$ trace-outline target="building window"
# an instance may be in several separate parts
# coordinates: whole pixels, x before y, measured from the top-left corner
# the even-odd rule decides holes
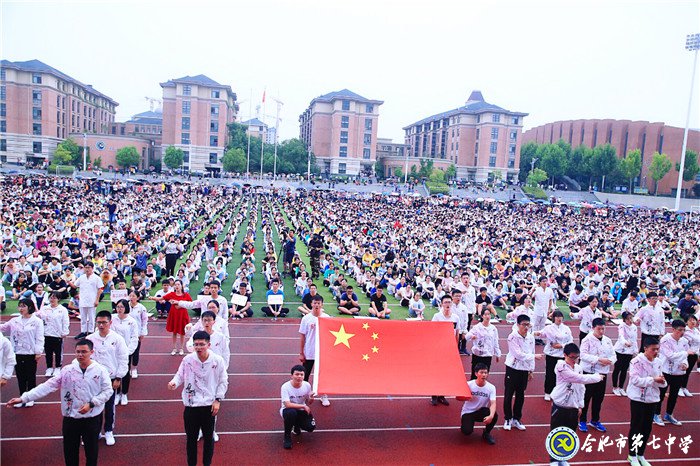
[[[219,106],[217,105],[211,105],[210,112],[212,116],[218,116],[219,114]]]
[[[498,139],[499,133],[499,128],[495,127],[491,129],[491,139],[494,140]]]
[[[516,145],[514,144],[510,144],[509,147],[509,155],[510,155],[514,156],[516,152]]]
[[[209,145],[213,147],[217,147],[218,145],[218,136],[214,135],[213,135],[211,136],[210,137],[210,143]]]
[[[5,117],[6,115],[6,104],[4,103],[0,103],[0,116]]]
[[[209,156],[209,163],[212,164],[217,164],[218,160],[217,153],[210,153]]]
[[[519,124],[519,118],[517,117],[513,117],[511,121],[513,122],[511,123],[515,125]]]
[[[365,145],[369,145],[371,144],[372,136],[370,133],[365,133],[363,139],[364,146]]]
[[[496,156],[493,156],[493,155],[489,157],[489,166],[491,167],[495,167],[496,165]]]
[[[42,78],[41,74],[35,73],[33,73],[32,76],[32,83],[35,84],[41,84],[42,82]]]
[[[5,139],[0,139],[0,151],[7,151],[7,140]]]
[[[189,151],[183,151],[183,163],[189,163],[190,159]]]
[[[125,135],[125,128],[126,127],[122,126],[120,128],[120,135]]]
[[[341,174],[346,174],[347,170],[347,168],[346,163],[339,163],[338,168],[338,173]]]
[[[339,156],[342,157],[347,157],[347,146],[340,146],[339,151]]]
[[[342,116],[341,119],[341,128],[348,128],[349,126],[349,117],[347,116]]]
[[[182,133],[181,138],[181,144],[185,145],[189,145],[190,143],[190,134],[188,133]]]
[[[480,115],[477,115],[477,121],[475,122],[480,123]]]
[[[5,81],[6,79],[6,70],[4,68],[0,68],[0,79],[1,81]]]
[[[191,94],[191,86],[189,85],[183,85],[183,95],[188,96],[192,95]]]
[[[33,107],[32,112],[33,120],[41,120],[42,116],[42,113],[41,108],[35,107]]]
[[[365,121],[365,130],[370,131],[372,130],[372,119],[370,118],[366,118]]]
[[[219,124],[218,121],[214,120],[211,120],[210,123],[210,132],[218,132],[219,128]]]
[[[33,142],[33,153],[38,153],[38,154],[42,153],[42,143],[40,142],[35,142],[37,141]]]
[[[497,123],[501,122],[500,121],[500,114],[492,114],[492,122]]]
[[[220,98],[220,91],[218,90],[212,90],[211,93],[211,97],[216,99]]]
[[[509,158],[508,163],[508,168],[514,168],[515,164],[515,158]]]
[[[345,111],[349,111],[350,109],[350,101],[348,100],[343,100],[342,103],[342,110]]]
[[[6,98],[6,86],[2,85],[4,86],[0,86],[0,100],[5,100]]]
[[[340,143],[343,144],[347,144],[348,142],[348,132],[346,131],[341,131],[340,134]]]
[[[181,129],[184,130],[190,130],[190,117],[182,117],[182,124]]]
[[[517,131],[511,131],[510,134],[510,140],[512,141],[516,141],[517,139]]]
[[[190,101],[182,101],[182,114],[189,115],[190,113],[191,104]]]
[[[366,104],[366,113],[373,113],[373,104]]]
[[[367,160],[371,158],[371,149],[369,148],[364,148],[363,151],[363,159],[367,159]]]
[[[33,123],[33,135],[41,135],[42,133],[42,125],[39,123]]]
[[[490,147],[490,153],[492,154],[496,154],[497,152],[497,142],[491,142]]]
[[[7,131],[6,126],[6,121],[4,120],[0,120],[0,132],[5,133]]]

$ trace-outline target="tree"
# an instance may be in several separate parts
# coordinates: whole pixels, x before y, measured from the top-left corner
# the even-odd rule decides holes
[[[545,144],[538,147],[536,154],[540,164],[540,167],[550,175],[553,179],[564,175],[566,171],[567,163],[565,150],[556,144]]]
[[[122,148],[117,151],[116,156],[116,163],[120,166],[125,168],[134,166],[138,166],[140,159],[138,151],[135,146],[128,146]]]
[[[70,153],[70,160],[65,163],[67,165],[72,165],[79,169],[83,169],[83,148],[77,144],[73,140],[69,138],[64,140],[57,145],[57,149],[62,148]],[[90,162],[89,153],[86,159],[88,164]]]
[[[456,178],[457,174],[457,170],[455,164],[453,163],[446,169],[445,174],[446,178],[449,180],[453,180]]]
[[[546,171],[539,168],[535,168],[527,177],[527,185],[533,187],[537,187],[541,183],[548,179],[549,176]]]
[[[668,156],[668,155],[655,152],[652,157],[651,165],[650,163],[649,168],[649,173],[651,177],[655,183],[655,187],[654,194],[657,195],[658,193],[658,184],[661,179],[671,170],[672,166],[672,162]]]
[[[225,153],[222,159],[223,170],[229,172],[238,172],[240,173],[245,172],[247,160],[246,155],[243,150],[239,148],[233,149],[228,149]]]
[[[420,167],[418,172],[419,176],[423,178],[427,178],[431,175],[433,171],[433,167],[434,163],[432,159],[427,159],[420,158]]]
[[[600,146],[596,146],[593,150],[593,154],[591,162],[591,176],[601,176],[601,191],[604,190],[605,184],[605,177],[612,174],[616,171],[619,161],[617,157],[615,147],[610,144],[605,144]]]
[[[694,180],[698,173],[700,173],[700,167],[698,164],[698,154],[691,150],[686,150],[685,161],[683,176],[683,180],[687,182]],[[680,171],[680,163],[676,163],[676,171]]]
[[[57,147],[52,160],[52,164],[57,165],[72,165],[72,155],[70,151],[60,144]]]
[[[642,167],[641,152],[638,148],[626,154],[628,155],[620,161],[620,169],[624,178],[629,181],[630,193],[632,193],[633,180],[639,175]]]
[[[177,169],[182,166],[184,159],[184,152],[180,149],[173,146],[168,146],[166,150],[165,154],[163,158],[163,163],[169,168],[173,170]]]
[[[378,162],[374,164],[374,173],[376,178],[379,179],[383,179],[385,176],[384,169],[384,165]]]
[[[582,181],[588,178],[588,184],[591,185],[591,166],[593,151],[585,145],[580,145],[572,150],[567,169],[567,175],[572,178]]]
[[[521,182],[525,182],[531,169],[531,163],[533,158],[534,158],[538,148],[538,144],[533,142],[529,142],[521,146],[520,153],[520,162],[519,169],[520,169],[518,177]]]
[[[400,180],[404,178],[405,177],[403,171],[401,167],[396,167],[394,170],[394,176]]]
[[[445,173],[443,170],[439,169],[433,169],[431,173],[430,174],[429,178],[431,182],[440,183],[444,183],[445,181]]]

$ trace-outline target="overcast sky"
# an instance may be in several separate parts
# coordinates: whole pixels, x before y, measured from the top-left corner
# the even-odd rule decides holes
[[[403,142],[403,127],[425,117],[463,105],[472,89],[481,90],[487,102],[530,115],[523,120],[526,128],[563,119],[604,118],[658,121],[681,127],[685,125],[694,55],[684,49],[686,34],[700,32],[700,4],[697,0],[621,1],[536,1],[352,0],[236,1],[36,1],[0,1],[1,30],[0,56],[11,61],[38,59],[93,87],[118,101],[117,120],[122,121],[150,107],[144,97],[162,97],[160,82],[188,75],[204,74],[221,83],[231,85],[241,102],[240,119],[248,119],[251,90],[253,111],[267,88],[266,122],[274,125],[275,104],[270,97],[277,96],[282,101],[280,135],[284,139],[298,136],[298,116],[315,96],[347,88],[365,97],[385,101],[380,108],[379,135]],[[700,89],[696,86],[690,127],[699,128]]]

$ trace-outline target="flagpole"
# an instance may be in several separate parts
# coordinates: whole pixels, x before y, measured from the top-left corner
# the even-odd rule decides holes
[[[263,172],[264,150],[264,143],[265,145],[264,137],[261,137],[261,146],[260,169],[260,179],[262,183],[263,177]],[[266,91],[264,90],[262,101],[263,107],[263,111],[261,116],[263,124],[263,129],[265,125],[265,114],[266,110],[265,99],[265,93]]]
[[[282,103],[279,98],[275,99],[277,104],[276,118],[275,133],[274,150],[273,173],[273,183],[276,179],[276,163],[277,157],[278,139],[279,117],[280,110]]]
[[[246,179],[250,179],[250,152],[251,132],[250,128],[252,117],[252,87],[250,88],[249,109],[249,121],[247,129],[248,134],[247,149],[247,162]]]

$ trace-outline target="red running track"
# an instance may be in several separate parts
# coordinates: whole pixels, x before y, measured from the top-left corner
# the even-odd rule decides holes
[[[288,369],[296,363],[298,319],[287,319],[276,322],[255,320],[230,324],[232,356],[228,392],[216,425],[221,439],[216,445],[214,464],[246,464],[297,463],[311,458],[324,464],[428,464],[493,465],[546,463],[545,438],[549,430],[549,403],[542,400],[544,362],[538,362],[535,377],[528,387],[523,419],[528,430],[504,432],[501,421],[494,433],[498,445],[489,446],[482,442],[478,431],[471,437],[464,437],[458,429],[461,404],[453,400],[449,407],[432,407],[424,397],[332,397],[331,407],[313,406],[319,429],[296,438],[292,451],[282,450],[279,388],[288,378]],[[144,340],[138,379],[132,382],[129,406],[117,407],[116,446],[100,445],[100,464],[185,464],[185,453],[180,392],[169,392],[166,387],[182,357],[169,355],[171,344],[161,321],[149,324],[150,335]],[[61,462],[61,420],[56,393],[28,409],[0,409],[0,458],[4,464],[36,465]],[[689,434],[700,443],[700,374],[693,372],[689,388],[697,397],[679,399],[675,414],[685,424],[680,427],[654,427],[653,434],[660,438],[658,451],[648,447],[646,457],[656,463],[700,464],[700,446],[693,442],[685,455],[678,447],[678,439]],[[609,394],[604,401],[602,420],[609,429],[607,434],[612,440],[628,431],[629,401]],[[594,447],[591,453],[579,452],[571,464],[623,464],[626,453],[620,454],[615,444],[597,452],[602,434],[590,432]],[[504,363],[493,364],[490,380],[502,396]],[[14,380],[1,393],[2,402],[18,394]],[[664,443],[670,433],[677,438],[670,455]],[[498,327],[503,339],[510,330],[510,324]],[[66,354],[71,355],[75,340],[67,339]],[[463,358],[465,372],[469,370],[470,358]],[[502,418],[502,400],[499,396],[498,411]],[[44,374],[44,361],[39,364],[39,374]],[[71,327],[77,334],[77,322]]]

